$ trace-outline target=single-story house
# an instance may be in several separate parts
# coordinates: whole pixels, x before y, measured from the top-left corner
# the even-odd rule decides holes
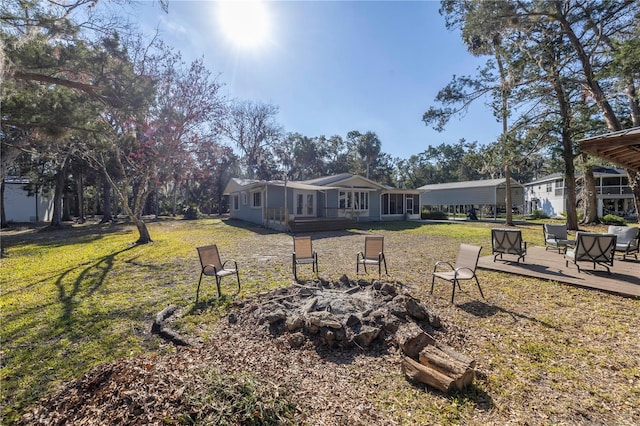
[[[18,177],[5,177],[2,201],[7,222],[27,222],[50,221],[53,213],[53,197],[42,192],[42,189],[33,185],[29,179]]]
[[[633,194],[629,185],[628,176],[625,170],[598,167],[593,170],[596,181],[597,213],[599,217],[608,214],[631,218],[637,217],[637,212],[635,211]],[[565,201],[566,184],[564,173],[554,173],[525,184],[525,213],[531,213],[535,210],[540,210],[552,217],[562,215],[566,210]],[[577,183],[577,201],[580,202],[581,180],[581,175],[576,176]]]
[[[262,225],[269,228],[285,231],[299,229],[300,223],[324,223],[326,230],[329,222],[335,229],[341,223],[347,228],[349,223],[374,221],[420,219],[419,191],[410,189],[402,190],[383,185],[361,176],[345,173],[303,181],[285,181],[279,180],[267,181],[232,178],[226,187],[223,194],[230,197],[230,217]]]
[[[506,211],[506,178],[497,179],[469,181],[426,185],[419,187],[420,195],[420,203],[422,207],[428,210],[444,211],[448,213],[465,215],[472,207],[477,210],[482,217],[495,217],[500,212]],[[524,186],[515,180],[511,179],[512,208],[517,212],[522,211],[524,203]]]

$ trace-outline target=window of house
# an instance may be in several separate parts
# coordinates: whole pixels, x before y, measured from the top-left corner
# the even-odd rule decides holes
[[[546,192],[552,192],[553,188],[552,182],[548,182],[546,185]]]
[[[382,210],[383,214],[404,214],[403,194],[384,194],[382,198]]]
[[[619,186],[620,184],[620,177],[604,177],[603,180],[602,185],[605,186]]]
[[[369,192],[365,191],[339,191],[339,208],[344,209],[350,209],[362,211],[369,211]]]
[[[234,195],[233,198],[233,208],[234,210],[238,210],[239,208],[239,197],[238,195]]]
[[[248,203],[248,196],[247,192],[242,192],[242,203],[243,205],[247,205]]]
[[[257,208],[261,207],[262,203],[261,201],[262,197],[262,193],[260,192],[253,192],[252,195],[252,206],[253,208]]]
[[[369,209],[369,194],[370,193],[366,192],[355,191],[353,194],[354,205],[354,209],[357,210],[365,211]]]

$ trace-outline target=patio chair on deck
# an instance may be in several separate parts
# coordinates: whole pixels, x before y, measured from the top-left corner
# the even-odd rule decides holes
[[[518,255],[517,261],[518,263],[521,258],[524,263],[527,247],[527,243],[522,241],[522,234],[520,229],[492,229],[492,252],[494,255],[494,263],[499,255],[501,260],[504,254]]]
[[[203,276],[214,276],[216,280],[216,285],[219,299],[222,295],[221,290],[221,280],[223,277],[235,274],[237,279],[238,289],[238,293],[240,290],[240,283],[237,262],[233,258],[221,263],[221,261],[217,245],[210,245],[197,248],[201,265],[201,272],[196,295],[196,303],[198,302],[199,292],[201,283]],[[233,264],[233,268],[225,266],[232,263]]]
[[[451,282],[453,287],[452,292],[451,303],[453,303],[455,294],[456,284],[461,291],[459,281],[466,280],[475,279],[481,295],[484,300],[484,296],[476,274],[476,269],[480,253],[482,247],[465,244],[461,244],[457,258],[454,266],[445,261],[439,261],[435,263],[432,278],[431,294],[433,293],[435,278],[437,277]],[[439,265],[445,265],[451,270],[447,271],[437,271]]]
[[[617,236],[617,241],[615,251],[623,254],[623,260],[626,260],[626,255],[633,255],[637,261],[640,248],[640,228],[631,226],[616,226],[612,225],[608,227],[608,234],[613,234]]]
[[[574,263],[578,269],[578,272],[581,272],[580,267],[578,262],[592,262],[595,271],[596,265],[600,265],[606,268],[607,272],[611,274],[609,266],[613,266],[614,256],[616,245],[617,236],[612,234],[605,234],[578,232],[576,238],[575,249],[569,250],[565,253],[566,265],[567,268],[570,261]]]
[[[561,250],[566,252],[568,240],[568,235],[567,228],[566,224],[543,224],[543,230],[545,246],[545,251],[549,248],[557,249],[560,254]]]
[[[381,275],[381,267],[384,265],[386,275],[388,275],[387,267],[384,252],[384,237],[368,236],[365,239],[365,247],[364,252],[357,252],[357,261],[356,270],[358,275],[360,265],[363,265],[365,273],[367,273],[367,265],[378,265],[379,278]]]
[[[298,281],[297,272],[297,265],[302,264],[311,264],[313,272],[318,276],[318,258],[317,254],[312,247],[312,241],[310,236],[303,236],[297,237],[293,236],[294,248],[292,255],[292,265],[294,277]]]

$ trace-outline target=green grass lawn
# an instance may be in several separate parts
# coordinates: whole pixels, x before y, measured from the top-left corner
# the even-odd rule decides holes
[[[170,304],[191,308],[178,324],[185,333],[202,334],[217,321],[225,306],[214,302],[215,286],[206,284],[201,293],[202,306],[192,306],[200,268],[195,247],[216,242],[223,258],[237,258],[241,266],[242,291],[239,297],[291,284],[291,236],[214,218],[191,221],[165,219],[147,224],[154,243],[140,246],[131,244],[138,238],[134,227],[122,225],[89,225],[59,232],[2,234],[5,257],[0,260],[0,311],[2,315],[0,326],[2,368],[0,372],[3,424],[11,424],[30,406],[61,383],[78,377],[93,366],[125,357],[169,351],[173,348],[148,333],[155,314]],[[525,404],[529,382],[554,379],[545,384],[571,392],[578,386],[594,386],[588,392],[595,400],[617,397],[590,383],[581,383],[581,368],[593,368],[593,364],[614,364],[629,386],[620,385],[625,404],[640,404],[640,361],[625,357],[623,362],[610,355],[619,348],[632,347],[640,341],[640,302],[527,278],[515,280],[506,274],[483,272],[482,283],[497,310],[483,317],[448,304],[448,291],[443,288],[437,297],[427,295],[426,286],[419,286],[417,293],[433,301],[449,317],[452,328],[477,327],[467,349],[483,361],[479,363],[487,373],[475,391],[491,395],[493,411],[508,410],[510,397],[518,404]],[[484,245],[483,254],[489,254],[492,223],[402,223],[376,223],[353,233],[375,232],[388,236],[389,262],[409,254],[417,267],[396,269],[392,275],[397,281],[424,284],[435,260],[453,259],[461,242]],[[477,413],[477,403],[467,397],[436,400],[433,405],[425,404],[416,390],[397,391],[393,379],[379,387],[379,407],[404,412],[417,403],[424,405],[414,415],[430,421],[435,410],[442,421],[456,423],[470,416],[480,423],[484,415]],[[324,278],[337,279],[346,271],[355,272],[355,253],[360,247],[349,247],[354,256],[339,256],[336,241],[327,235],[313,242],[321,254],[320,267]],[[524,240],[534,245],[543,245],[540,223],[521,223]],[[596,348],[584,345],[579,333],[591,333],[605,344]],[[592,322],[584,323],[587,308]],[[349,257],[331,262],[329,258]],[[560,410],[555,400],[553,409]]]

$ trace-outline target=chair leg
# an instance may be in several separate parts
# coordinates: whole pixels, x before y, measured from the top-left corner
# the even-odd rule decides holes
[[[483,292],[479,283],[479,281],[476,276],[474,276],[478,287],[481,295],[484,300],[485,298]]]
[[[459,282],[458,284],[457,280],[453,280],[452,283],[452,291],[451,304],[455,303],[454,302],[454,300],[455,292],[456,285],[457,283],[459,287]]]
[[[434,287],[435,275],[432,275],[432,281],[430,294],[433,294]]]
[[[201,283],[202,277],[203,277],[203,273],[201,271],[200,277],[197,288],[195,303],[197,304],[199,296],[199,291]]]
[[[294,278],[296,281],[298,280],[297,275],[297,264],[296,266],[295,254],[292,259],[292,267]]]
[[[238,286],[238,293],[240,292],[241,288],[239,276],[239,273],[237,269],[236,270],[236,274]]]
[[[221,290],[221,277],[216,276],[216,285],[217,287],[218,297],[219,299],[222,295]]]
[[[388,277],[388,272],[386,263],[386,259],[383,254],[383,258],[382,258],[384,265],[385,273]]]

